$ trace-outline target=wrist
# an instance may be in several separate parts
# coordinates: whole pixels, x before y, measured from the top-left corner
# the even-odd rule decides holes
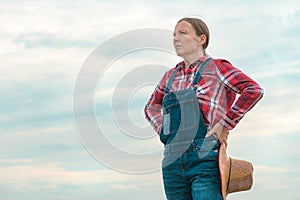
[[[233,129],[234,128],[230,123],[229,124],[226,120],[222,119],[217,123],[220,123],[223,127],[227,129],[228,131]]]

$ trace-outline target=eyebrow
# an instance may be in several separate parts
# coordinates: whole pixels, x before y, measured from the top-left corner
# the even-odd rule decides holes
[[[189,32],[187,29],[183,28],[181,29],[180,29],[176,32],[178,32],[182,31]],[[173,34],[174,37],[176,31],[174,31]]]

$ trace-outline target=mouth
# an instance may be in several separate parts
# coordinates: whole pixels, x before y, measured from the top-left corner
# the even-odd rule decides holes
[[[175,48],[182,48],[182,46],[180,45],[174,45]]]

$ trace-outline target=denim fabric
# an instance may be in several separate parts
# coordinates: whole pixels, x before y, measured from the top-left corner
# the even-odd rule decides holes
[[[180,90],[175,92],[171,92],[165,95],[163,102],[163,123],[161,132],[160,137],[161,142],[165,144],[173,142],[186,141],[190,141],[194,139],[199,139],[204,138],[207,131],[202,114],[199,108],[199,104],[197,98],[193,89],[189,88],[190,89]]]
[[[165,145],[164,158],[162,162],[162,172],[165,192],[168,200],[222,200],[220,185],[220,176],[218,166],[218,150],[220,145],[219,140],[213,137],[204,138],[207,131],[202,114],[199,108],[199,103],[192,88],[178,91],[168,93],[164,98],[163,103],[163,123],[162,130],[160,134],[160,139]]]
[[[199,139],[194,141],[189,141],[190,145],[186,151],[186,142],[173,143],[165,146],[164,158],[162,164],[162,172],[165,192],[168,200],[222,200],[220,185],[220,176],[218,166],[218,151],[220,143],[215,138],[208,141]]]

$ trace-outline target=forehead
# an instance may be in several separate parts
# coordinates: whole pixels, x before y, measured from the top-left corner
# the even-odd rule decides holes
[[[189,22],[185,21],[180,21],[182,22],[177,23],[175,27],[175,31],[178,30],[185,30],[189,31],[194,32],[194,28],[193,27]]]

